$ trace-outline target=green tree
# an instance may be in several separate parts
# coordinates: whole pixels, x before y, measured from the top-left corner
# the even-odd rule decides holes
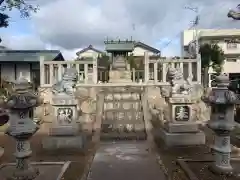
[[[218,74],[221,73],[222,69],[222,66],[224,62],[224,53],[222,49],[215,43],[205,43],[200,46],[199,52],[201,55],[201,63],[203,78],[203,83],[204,87],[207,87],[209,78],[208,75],[209,68],[212,67],[214,71]]]
[[[36,5],[36,7],[26,2],[26,0],[0,0],[0,28],[7,27],[8,27],[9,23],[9,21],[10,17],[7,15],[7,11],[12,11],[10,10],[16,9],[20,12],[20,16],[23,17],[29,17],[32,11],[33,12],[37,12],[38,8]],[[1,38],[0,40],[1,42]]]
[[[136,69],[136,65],[135,58],[132,52],[127,58],[127,62],[130,66],[131,69],[134,69],[132,68]]]
[[[102,54],[98,56],[98,66],[103,67],[105,67],[107,70],[109,68],[111,61],[110,63],[110,58],[109,57],[106,53],[102,53]]]

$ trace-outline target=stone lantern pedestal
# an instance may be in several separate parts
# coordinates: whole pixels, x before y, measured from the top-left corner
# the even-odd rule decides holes
[[[193,145],[196,145],[205,144],[205,134],[200,130],[199,129],[199,125],[200,124],[196,123],[196,118],[193,112],[192,106],[195,102],[191,100],[192,99],[188,96],[184,95],[178,95],[176,96],[168,97],[167,102],[169,106],[169,114],[166,118],[167,118],[165,123],[164,124],[162,129],[160,129],[161,136],[167,146]]]

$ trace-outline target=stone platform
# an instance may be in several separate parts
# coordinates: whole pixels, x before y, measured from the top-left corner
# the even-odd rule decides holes
[[[160,128],[158,134],[160,137],[164,142],[166,146],[176,146],[193,145],[200,145],[205,144],[205,136],[204,132],[200,131],[193,133],[194,132],[178,133],[170,133],[165,130],[166,129]]]
[[[65,172],[68,168],[70,164],[70,162],[37,162],[33,163],[30,163],[34,166],[33,167],[38,169],[40,173],[34,180],[61,180]],[[15,163],[10,163],[8,164],[4,164],[0,166],[0,179],[3,180],[8,180],[8,177],[10,177],[14,171],[15,169]]]
[[[157,161],[156,155],[148,153],[148,145],[145,141],[137,142],[133,141],[123,142],[119,141],[116,143],[102,143],[97,151],[92,164],[87,180],[108,180],[112,179],[117,180],[130,180],[134,179],[141,180],[165,180],[164,174],[161,170],[161,168]]]
[[[43,148],[48,150],[65,149],[73,148],[74,149],[80,149],[84,148],[85,145],[87,141],[87,135],[85,134],[81,134],[83,135],[71,136],[49,136],[44,139],[43,138],[42,144]]]

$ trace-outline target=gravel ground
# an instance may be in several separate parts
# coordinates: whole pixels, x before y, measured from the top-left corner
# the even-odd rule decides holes
[[[166,147],[161,139],[155,139],[156,145],[157,145],[157,149],[161,159],[161,164],[164,169],[166,174],[168,178],[168,180],[188,180],[187,176],[186,175],[179,165],[177,164],[176,160],[180,158],[195,159],[200,159],[204,158],[208,159],[212,157],[210,147],[209,149],[208,145],[212,144],[213,140],[212,132],[208,129],[204,128],[204,130],[206,134],[206,145],[193,146],[175,147],[168,148]]]
[[[32,137],[31,142],[31,146],[33,153],[31,159],[31,161],[35,161],[39,162],[44,161],[54,162],[61,161],[72,161],[69,168],[68,169],[64,175],[64,180],[78,180],[84,173],[85,168],[88,163],[93,156],[95,152],[95,145],[91,142],[87,145],[85,149],[81,150],[67,150],[47,151],[43,149],[42,150],[42,145],[41,143],[42,139],[47,136],[39,133],[38,133]],[[15,150],[15,142],[12,138],[7,136],[8,135],[1,134],[0,137],[0,146],[4,147],[5,151],[3,156],[0,159],[0,164],[5,163],[14,162],[15,160],[13,154]]]

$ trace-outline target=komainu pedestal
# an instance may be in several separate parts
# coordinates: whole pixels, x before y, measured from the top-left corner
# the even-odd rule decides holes
[[[168,102],[170,115],[168,117],[167,121],[163,124],[163,129],[161,129],[161,135],[167,146],[191,145],[194,145],[205,144],[205,136],[203,132],[199,130],[199,124],[196,123],[196,118],[193,112],[192,106],[195,102],[186,97],[171,97]]]
[[[49,136],[43,140],[43,148],[48,149],[57,149],[61,148],[65,149],[72,148],[83,148],[86,137],[83,133],[80,133],[79,125],[77,122],[78,117],[77,106],[77,100],[74,94],[74,88],[76,83],[77,75],[76,70],[72,68],[68,68],[65,72],[61,81],[53,86],[53,94],[52,105],[54,109],[54,114],[52,124],[49,131]]]
[[[193,105],[196,103],[194,99],[191,95],[192,94],[191,89],[192,89],[191,84],[183,79],[183,75],[177,70],[173,68],[170,68],[168,74],[171,81],[171,92],[166,99],[167,104],[169,109],[167,115],[165,115],[165,121],[160,131],[162,139],[163,139],[167,146],[195,145],[205,144],[205,134],[199,130],[199,125],[196,121],[196,115],[193,111]]]

